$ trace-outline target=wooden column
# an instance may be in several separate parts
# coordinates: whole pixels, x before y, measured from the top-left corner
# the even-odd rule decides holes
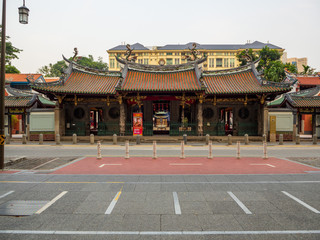
[[[119,125],[120,129],[120,135],[123,136],[125,135],[125,118],[126,120],[125,113],[125,107],[123,102],[121,102],[120,107],[120,119],[119,123],[120,127]]]
[[[198,134],[199,136],[203,136],[203,104],[199,102],[198,105],[198,117],[197,115],[198,121]]]
[[[55,114],[55,135],[60,134],[61,137],[60,119],[60,110],[59,103],[57,103],[55,107],[54,114],[55,112],[54,116]]]
[[[312,135],[315,135],[316,133],[316,113],[313,113],[312,116]],[[313,110],[316,111],[316,109]]]
[[[263,120],[262,118],[263,126],[263,135],[264,133],[267,137],[268,140],[268,108],[264,106],[263,109],[263,115],[262,113]]]

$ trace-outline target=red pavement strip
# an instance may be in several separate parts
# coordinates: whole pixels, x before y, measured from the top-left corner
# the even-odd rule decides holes
[[[153,159],[149,157],[131,157],[129,160],[121,157],[105,157],[99,160],[94,157],[87,157],[55,171],[51,174],[137,174],[141,175],[156,174],[296,174],[307,173],[304,171],[320,171],[320,169],[289,161],[272,157],[266,160],[261,158],[250,157],[238,159],[231,157],[218,157],[211,159],[200,157],[188,157],[184,159],[180,159],[179,157],[160,157],[157,159]],[[262,164],[270,164],[268,165],[260,165]]]

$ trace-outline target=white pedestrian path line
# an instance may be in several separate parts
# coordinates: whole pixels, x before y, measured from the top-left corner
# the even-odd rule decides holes
[[[36,214],[40,214],[52,205],[58,200],[64,196],[68,191],[64,191],[62,192],[49,202],[36,212]]]
[[[108,207],[105,213],[105,214],[109,214],[107,215],[111,214],[120,196],[122,192],[122,187],[121,190],[117,193],[112,201]]]
[[[243,210],[246,214],[252,214],[252,212],[238,199],[232,192],[228,191],[228,193],[231,197]]]
[[[101,168],[105,166],[120,166],[124,164],[103,164],[98,167]]]
[[[201,163],[171,163],[168,165],[179,166],[191,166],[204,165]]]
[[[282,193],[283,193],[292,199],[299,203],[313,212],[319,214],[320,212],[316,209],[312,207],[306,203],[294,196],[285,191],[282,191]]]
[[[181,210],[178,197],[177,192],[173,192],[174,206],[175,210],[175,214],[180,215],[181,215]]]
[[[15,191],[10,191],[0,196],[0,199],[5,197],[13,193]]]
[[[264,165],[275,168],[275,166],[270,164],[249,164],[252,165]]]
[[[279,234],[283,235],[304,234],[320,234],[320,230],[279,230],[257,231],[62,231],[50,230],[46,231],[32,230],[0,230],[0,234],[13,234],[36,235],[101,235],[151,235],[149,236],[158,235],[166,235],[164,236],[173,235],[272,235]]]

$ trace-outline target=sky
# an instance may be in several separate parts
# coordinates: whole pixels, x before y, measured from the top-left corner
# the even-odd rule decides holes
[[[248,40],[253,41],[269,42],[285,49],[289,57],[308,57],[308,65],[320,71],[320,33],[319,29],[320,17],[320,0],[269,0],[265,1],[251,0],[231,0],[225,1],[219,0],[163,0],[159,1],[145,0],[26,0],[25,5],[30,9],[28,25],[20,24],[18,20],[18,7],[23,6],[23,0],[7,0],[7,26],[6,34],[14,46],[24,51],[19,54],[19,58],[11,63],[23,73],[35,73],[43,66],[62,60],[62,55],[69,57],[73,56],[74,47],[78,48],[79,56],[93,55],[96,60],[101,56],[105,62],[108,62],[107,50],[123,43],[133,44],[138,42],[146,46],[162,46],[168,44],[184,44],[190,42],[196,42],[202,44],[245,44]],[[0,7],[2,13],[2,3]]]

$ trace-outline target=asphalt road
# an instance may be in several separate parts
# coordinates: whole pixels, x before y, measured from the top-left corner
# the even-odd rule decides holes
[[[297,174],[241,175],[111,175],[60,175],[19,172],[15,174],[0,174],[0,235],[0,239],[148,239],[250,239],[320,239],[320,173]],[[96,155],[96,146],[84,145],[44,146],[34,145],[11,145],[4,148],[7,157],[21,155],[29,157],[54,156],[85,156]],[[283,157],[319,157],[320,146],[292,146],[269,146],[268,156]],[[124,146],[103,145],[101,153],[105,156],[124,156]],[[158,155],[169,156],[180,155],[180,146],[168,145],[158,146]],[[235,156],[236,146],[216,145],[213,153],[220,156]],[[152,145],[130,146],[130,155],[144,156],[152,153]],[[241,154],[251,156],[262,155],[262,146],[249,145],[241,147]],[[207,146],[186,146],[186,155],[207,156]],[[9,213],[20,217],[5,216]]]

